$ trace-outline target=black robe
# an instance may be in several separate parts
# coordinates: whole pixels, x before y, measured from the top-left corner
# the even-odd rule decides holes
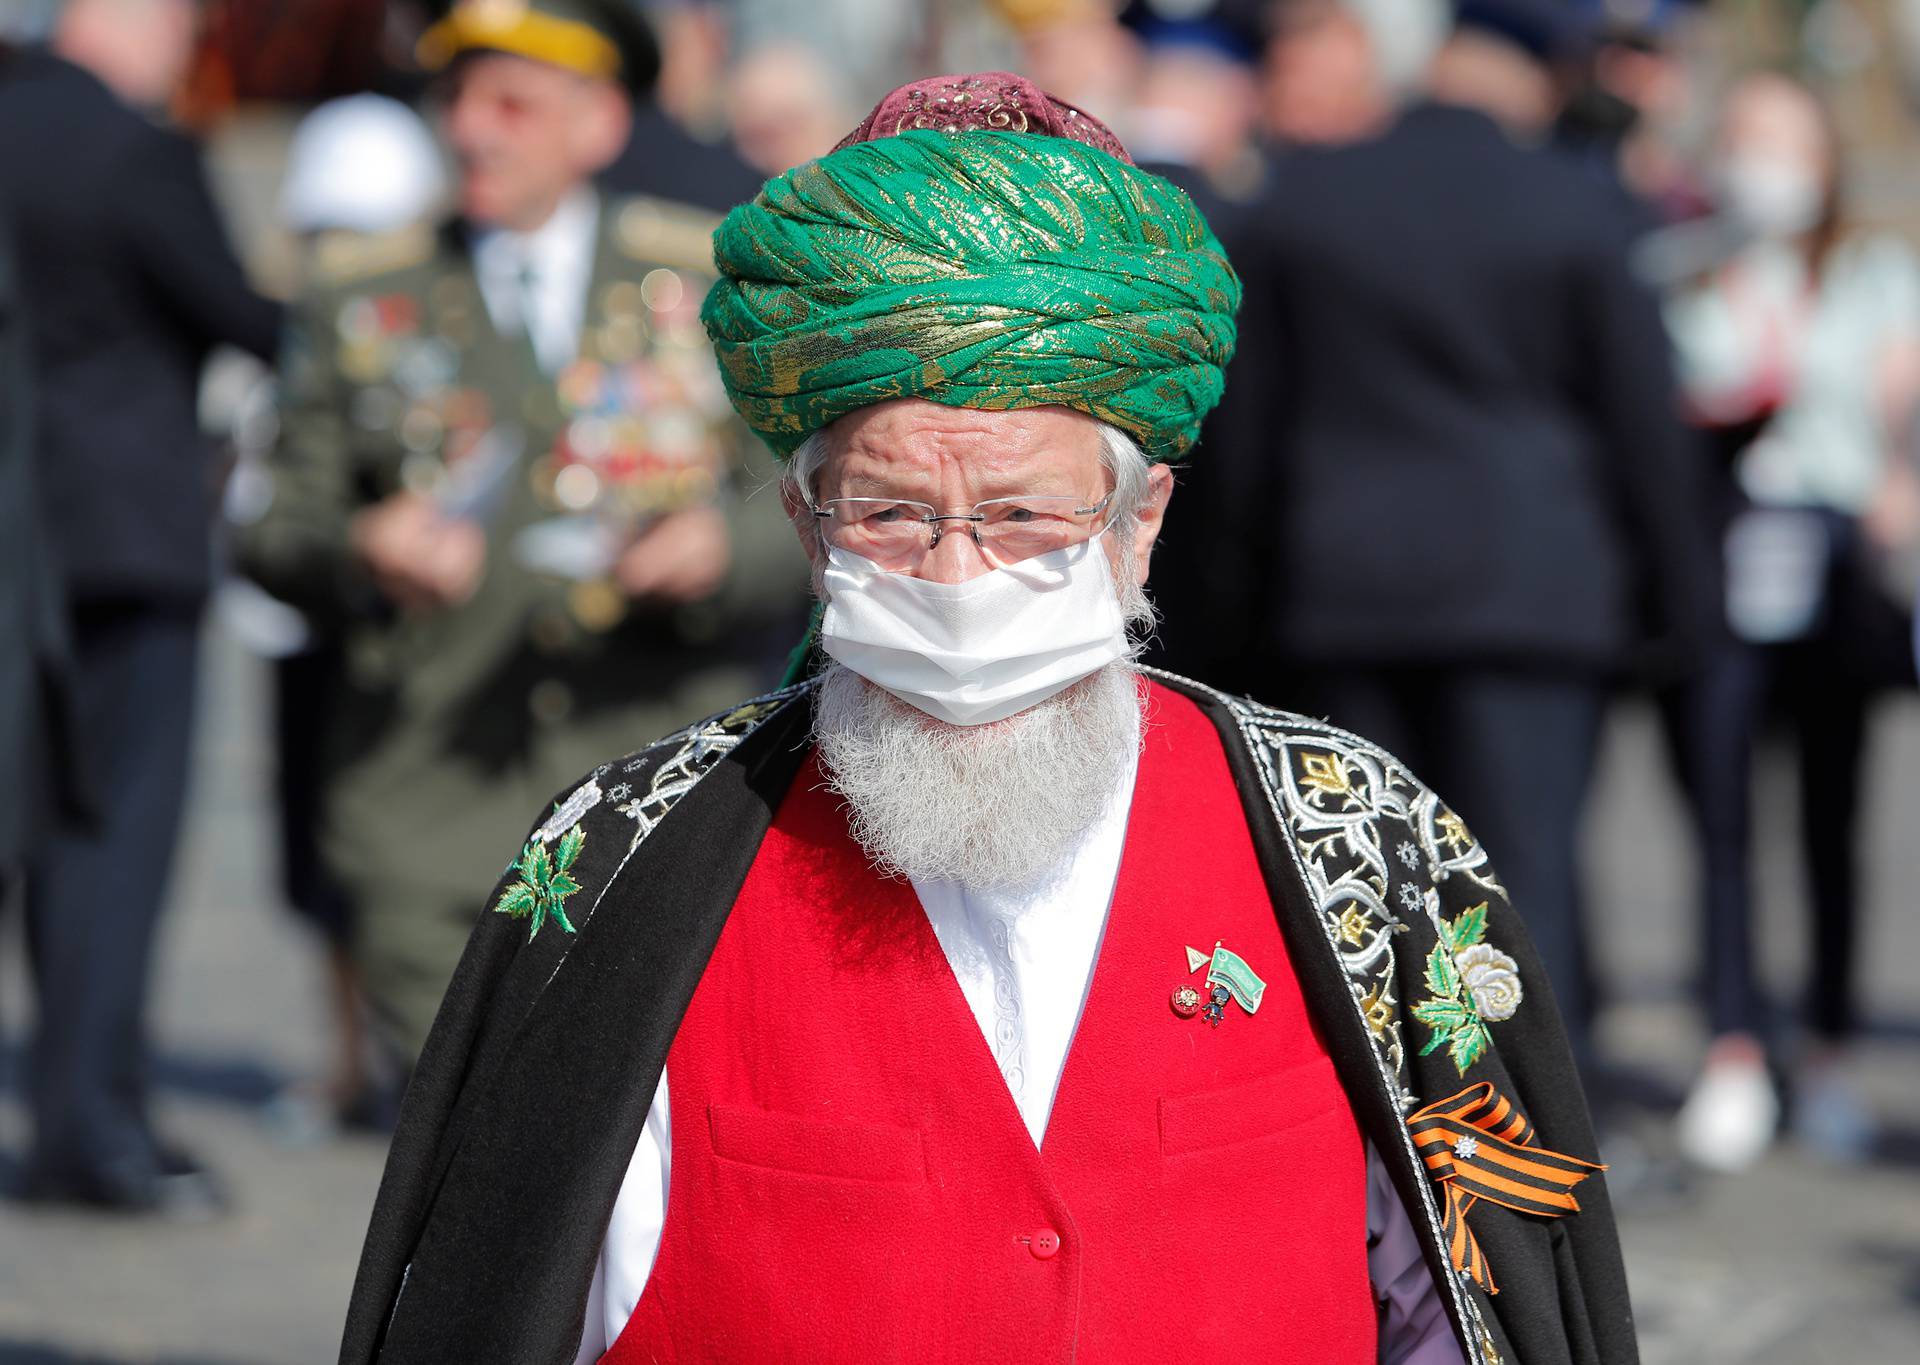
[[[581,886],[563,902],[573,933],[550,919],[529,938],[529,919],[482,912],[415,1072],[379,1191],[349,1310],[341,1362],[569,1364],[578,1345],[597,1253],[677,1028],[775,811],[809,751],[810,685],[804,683],[693,726],[595,772],[566,794],[529,836]],[[1638,1358],[1625,1278],[1603,1174],[1576,1187],[1581,1211],[1552,1219],[1481,1201],[1466,1218],[1500,1290],[1492,1297],[1452,1264],[1443,1232],[1444,1195],[1418,1159],[1405,1119],[1420,1107],[1486,1081],[1533,1120],[1536,1146],[1593,1161],[1591,1124],[1544,974],[1482,851],[1456,817],[1390,756],[1345,731],[1156,674],[1196,701],[1220,730],[1292,963],[1361,1126],[1391,1173],[1471,1365],[1632,1365]],[[1477,997],[1441,958],[1473,967],[1495,993]],[[512,905],[520,871],[510,867],[488,906]],[[1448,931],[1465,934],[1450,953],[1437,946]]]

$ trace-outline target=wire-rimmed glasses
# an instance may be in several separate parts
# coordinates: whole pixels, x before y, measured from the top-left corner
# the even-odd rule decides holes
[[[909,567],[936,547],[951,523],[958,523],[993,562],[1005,565],[1068,547],[1093,536],[1113,496],[1111,492],[1091,504],[1071,495],[1023,495],[983,500],[964,512],[942,513],[929,503],[894,498],[850,497],[827,499],[811,509],[831,544],[891,569]]]

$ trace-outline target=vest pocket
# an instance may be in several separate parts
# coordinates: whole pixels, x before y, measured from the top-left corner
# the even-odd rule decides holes
[[[1160,1146],[1163,1156],[1174,1156],[1232,1145],[1283,1132],[1312,1120],[1346,1103],[1329,1058],[1319,1057],[1302,1065],[1222,1089],[1159,1099]]]
[[[927,1173],[920,1131],[881,1125],[832,1123],[742,1106],[709,1104],[709,1132],[715,1154],[722,1159],[797,1174],[873,1182],[911,1184],[924,1182]]]

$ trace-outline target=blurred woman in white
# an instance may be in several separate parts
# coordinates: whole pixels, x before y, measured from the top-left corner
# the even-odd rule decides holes
[[[1920,366],[1920,267],[1903,241],[1850,229],[1843,213],[1838,141],[1830,117],[1813,91],[1783,75],[1759,73],[1739,81],[1726,97],[1711,181],[1733,253],[1671,302],[1669,317],[1692,415],[1731,457],[1726,508],[1727,629],[1700,681],[1681,702],[1679,758],[1700,830],[1705,886],[1705,967],[1711,1040],[1703,1070],[1679,1116],[1680,1143],[1690,1158],[1717,1169],[1741,1169],[1767,1149],[1779,1121],[1752,945],[1750,758],[1770,704],[1779,706],[1797,742],[1804,853],[1809,876],[1811,968],[1804,1008],[1811,1035],[1796,1082],[1795,1130],[1816,1149],[1835,1158],[1861,1158],[1871,1143],[1871,1121],[1839,1076],[1843,1045],[1852,1030],[1858,901],[1855,848],[1865,730],[1875,692],[1912,678],[1901,607],[1888,591],[1893,562],[1920,530],[1920,497],[1907,450]]]

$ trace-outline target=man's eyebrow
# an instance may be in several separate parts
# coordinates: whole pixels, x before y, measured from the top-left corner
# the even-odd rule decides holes
[[[981,500],[1029,495],[1080,496],[1074,480],[1051,462],[1041,468],[1017,477],[1008,474],[983,478],[978,495]],[[858,496],[874,494],[929,502],[933,496],[927,489],[927,475],[919,470],[885,477],[859,471],[846,474],[840,479],[839,496]]]
[[[901,491],[902,487],[912,491],[914,484],[924,482],[924,478],[917,478],[912,475],[884,480],[871,475],[855,473],[845,477],[842,482],[843,491],[859,490],[889,495],[909,496]]]

